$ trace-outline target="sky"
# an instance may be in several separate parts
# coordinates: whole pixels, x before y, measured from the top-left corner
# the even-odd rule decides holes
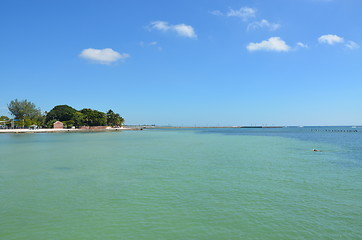
[[[77,109],[90,108],[102,111],[112,110],[121,114],[128,124],[149,124],[187,126],[294,125],[362,125],[362,0],[184,0],[180,1],[152,0],[2,0],[0,6],[0,115],[10,116],[6,105],[13,99],[26,99],[36,104],[43,112],[52,110],[53,106],[67,104]]]

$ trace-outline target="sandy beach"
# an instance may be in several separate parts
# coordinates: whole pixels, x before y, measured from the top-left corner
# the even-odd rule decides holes
[[[131,128],[119,127],[121,128],[117,128],[97,129],[0,129],[0,133],[51,133],[70,132],[96,132],[113,131],[132,130],[141,130],[141,128]]]

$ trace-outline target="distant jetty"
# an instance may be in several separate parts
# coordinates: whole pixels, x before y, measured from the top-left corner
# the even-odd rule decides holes
[[[239,128],[283,128],[283,126],[242,126]]]

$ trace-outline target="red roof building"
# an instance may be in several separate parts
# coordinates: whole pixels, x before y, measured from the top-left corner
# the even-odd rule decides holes
[[[59,121],[57,121],[53,124],[53,128],[56,129],[63,129],[64,127],[63,123]]]

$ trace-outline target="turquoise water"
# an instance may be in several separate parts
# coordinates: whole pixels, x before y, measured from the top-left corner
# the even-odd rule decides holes
[[[0,134],[0,239],[13,240],[65,239],[69,240],[108,239],[218,239],[362,239],[362,133],[330,132],[286,128],[282,129],[219,129],[193,130],[156,130],[92,133],[22,134]],[[323,152],[311,152],[313,148],[320,148]]]

